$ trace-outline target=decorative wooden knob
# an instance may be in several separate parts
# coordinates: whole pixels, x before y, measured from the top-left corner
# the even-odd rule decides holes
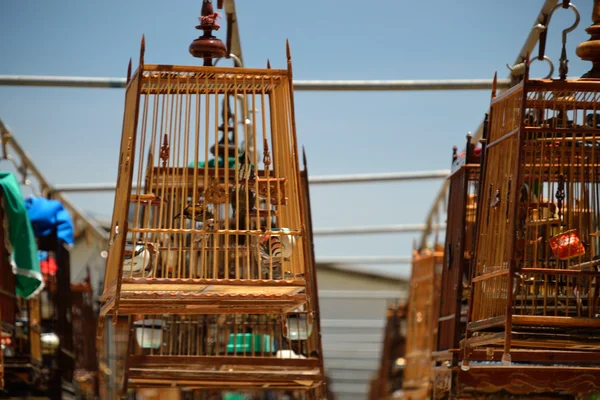
[[[600,79],[600,0],[594,0],[592,15],[593,24],[585,30],[591,36],[589,40],[580,44],[576,50],[576,54],[582,59],[593,63],[592,69],[582,76],[582,79]]]
[[[217,22],[219,14],[214,11],[211,0],[203,0],[203,2],[200,19],[200,25],[196,26],[196,29],[204,31],[204,34],[192,42],[189,47],[189,51],[195,58],[204,58],[204,66],[213,66],[212,59],[223,57],[227,53],[227,49],[224,43],[219,39],[212,35],[213,30],[219,30],[220,26]]]

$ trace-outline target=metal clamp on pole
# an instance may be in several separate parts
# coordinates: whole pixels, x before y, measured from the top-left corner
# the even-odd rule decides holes
[[[540,59],[537,57],[528,61],[530,62],[523,62],[516,64],[511,67],[511,66],[507,64],[507,68],[511,71],[511,73],[514,77],[518,77],[521,79],[525,74],[527,65],[534,61]],[[550,58],[544,55],[541,59],[548,63],[550,67],[550,72],[542,79],[550,79],[554,72],[555,68],[553,63]]]

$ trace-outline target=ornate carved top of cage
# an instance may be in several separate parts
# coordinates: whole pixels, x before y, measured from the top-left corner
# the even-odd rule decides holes
[[[410,282],[407,319],[406,348],[406,363],[403,376],[403,391],[412,398],[426,398],[431,392],[431,356],[437,340],[437,322],[439,302],[438,298],[441,284],[441,271],[443,259],[443,247],[436,244],[434,249],[413,253],[412,272]]]
[[[208,67],[143,64],[143,44],[139,68],[128,79],[117,185],[103,296],[103,314],[117,308],[123,313],[161,310],[172,313],[221,312],[226,309],[236,312],[282,312],[291,310],[307,302],[306,243],[294,117],[291,60],[288,46],[288,70]]]

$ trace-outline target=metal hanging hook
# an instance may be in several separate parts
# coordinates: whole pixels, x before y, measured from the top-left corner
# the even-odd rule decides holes
[[[3,161],[10,161],[13,165],[16,171],[19,167],[17,163],[15,158],[10,154],[6,153],[0,158],[0,162]]]
[[[40,191],[36,192],[35,188],[31,180],[28,179],[28,171],[27,166],[24,162],[22,165],[17,167],[18,172],[22,175],[21,185],[28,187],[31,191],[32,195],[37,197],[41,196],[41,195]]]
[[[251,130],[253,122],[259,109],[254,109],[247,105],[244,108],[244,102],[245,98],[242,94],[237,94],[237,99],[240,104],[242,116],[241,120],[236,123],[243,124],[244,133],[244,137],[248,136],[246,133]],[[242,60],[236,55],[232,53],[229,53],[228,56],[214,59],[213,64],[216,67],[219,61],[224,58],[228,59],[232,59],[234,62],[234,67],[243,67]],[[244,147],[245,149],[245,142]]]
[[[40,193],[36,193],[35,188],[31,181],[28,178],[25,182],[21,182],[21,185],[29,188],[32,196],[39,197]]]
[[[0,161],[4,160],[8,160],[12,163],[16,170],[18,170],[18,165],[15,158],[10,154],[8,152],[8,141],[10,137],[10,133],[3,131],[2,133],[1,140],[0,144],[2,152],[2,156],[0,159]]]
[[[243,64],[240,58],[234,54],[232,53],[229,54],[229,55],[225,57],[221,57],[214,59],[213,64],[215,66],[217,66],[218,62],[223,58],[229,59],[230,58],[234,60],[235,67],[243,67]]]
[[[508,63],[506,66],[511,72],[512,76],[522,76],[525,74],[526,66],[526,62],[521,62],[511,67]],[[543,60],[549,63],[550,69],[549,73],[542,79],[550,79],[554,72],[555,68],[553,63],[549,57],[543,55]],[[534,61],[540,59],[537,57],[529,59],[529,66]]]
[[[554,12],[560,8],[567,9],[572,9],[575,15],[575,20],[573,24],[567,28],[562,31],[562,47],[560,59],[559,69],[560,79],[565,80],[567,76],[568,72],[568,61],[566,51],[567,35],[575,29],[576,29],[580,22],[580,14],[576,6],[567,0],[553,7],[548,16],[547,27]]]

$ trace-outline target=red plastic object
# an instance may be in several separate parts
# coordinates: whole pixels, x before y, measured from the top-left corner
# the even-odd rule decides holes
[[[585,253],[585,249],[579,237],[579,232],[575,229],[573,229],[555,236],[547,241],[548,242],[557,258],[561,260],[566,260],[586,254]]]

